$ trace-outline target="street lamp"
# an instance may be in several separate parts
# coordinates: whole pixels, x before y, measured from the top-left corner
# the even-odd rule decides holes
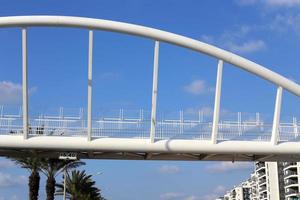
[[[77,160],[77,153],[71,152],[62,152],[61,154],[60,152],[59,159],[62,160]],[[64,168],[64,183],[63,196],[63,200],[66,200],[66,181],[67,171],[67,167],[72,163],[68,163]]]
[[[64,168],[64,181],[63,196],[63,200],[66,200],[66,181],[67,171],[67,167],[70,166],[68,165],[72,163],[68,163]]]

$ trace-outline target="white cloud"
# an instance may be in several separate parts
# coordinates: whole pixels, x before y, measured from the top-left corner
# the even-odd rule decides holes
[[[200,198],[194,195],[190,195],[192,196],[188,196],[183,199],[185,200],[200,200]]]
[[[184,91],[185,91],[192,94],[197,95],[201,95],[206,93],[209,92],[213,91],[213,88],[208,86],[207,85],[205,81],[203,80],[198,79],[193,81],[187,85],[183,87]]]
[[[218,186],[208,194],[204,195],[199,199],[203,200],[213,200],[223,195],[226,191],[227,190],[225,186],[220,185]]]
[[[17,195],[13,195],[10,200],[19,200],[18,196]]]
[[[203,200],[202,198],[198,197],[195,195],[186,194],[178,192],[167,192],[169,193],[165,193],[161,195],[160,194],[160,199],[163,200]]]
[[[0,168],[8,168],[15,167],[16,166],[14,162],[10,160],[0,160]]]
[[[22,100],[22,85],[17,83],[14,83],[10,81],[0,81],[0,104],[17,104],[21,102]],[[29,89],[29,93],[32,93],[36,91],[36,87],[34,87]]]
[[[226,43],[225,47],[231,51],[233,52],[245,54],[243,53],[251,53],[255,52],[260,51],[266,48],[266,45],[264,41],[260,40],[252,40],[250,41],[245,42],[238,44],[239,43],[230,42]]]
[[[161,195],[160,194],[160,199],[163,200],[170,200],[177,199],[184,196],[184,195],[183,193],[171,192],[167,192],[169,193],[165,193]]]
[[[6,187],[22,185],[26,184],[27,179],[26,176],[14,176],[10,174],[5,174],[7,173],[0,172],[0,187]]]
[[[158,169],[159,173],[166,174],[176,174],[180,172],[180,168],[178,166],[170,165],[164,165],[162,166]]]
[[[244,170],[248,170],[252,168],[253,166],[254,165],[250,162],[233,162],[235,163],[230,162],[226,161],[228,162],[219,162],[212,164],[208,165],[205,169],[207,169],[205,170],[211,173],[222,173],[236,171]]]
[[[280,6],[287,7],[300,6],[300,1],[298,0],[236,0],[237,5],[246,6],[258,4],[263,4],[267,6],[280,7]]]
[[[202,200],[214,200],[222,195],[215,194],[211,193],[213,194],[207,194],[202,196],[201,199]]]
[[[227,30],[220,34],[219,36],[215,37],[207,35],[203,35],[199,38],[204,41],[208,43],[220,46],[222,48],[227,49],[232,52],[244,54],[257,52],[265,49],[266,45],[264,41],[260,39],[255,39],[251,38],[251,33],[261,29],[261,27],[255,26],[240,25],[235,28],[231,30]]]
[[[270,30],[279,32],[284,33],[288,33],[292,31],[293,32],[300,36],[300,14],[286,13],[284,14],[276,14],[273,19],[269,26]]]
[[[298,0],[265,0],[265,3],[272,6],[289,6],[287,7],[294,6],[300,6],[300,1]]]

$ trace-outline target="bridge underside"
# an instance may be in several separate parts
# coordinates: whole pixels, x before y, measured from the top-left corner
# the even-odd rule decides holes
[[[300,161],[300,147],[299,142],[291,142],[274,145],[269,142],[253,141],[222,141],[217,144],[213,144],[209,141],[181,140],[159,140],[152,143],[147,139],[131,139],[109,138],[97,138],[90,141],[83,137],[41,136],[32,137],[24,140],[22,136],[0,136],[0,156],[10,156],[14,157],[31,156],[48,157],[57,158],[64,153],[76,153],[78,159],[107,159],[130,160],[178,160],[201,161],[291,161]]]

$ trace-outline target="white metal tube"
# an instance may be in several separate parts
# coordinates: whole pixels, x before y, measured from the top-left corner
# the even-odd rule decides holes
[[[155,42],[154,55],[153,80],[152,100],[151,116],[151,120],[150,137],[150,141],[153,143],[155,139],[156,118],[157,100],[157,96],[158,78],[158,74],[159,56],[159,41],[157,41]]]
[[[223,62],[222,60],[219,60],[218,64],[217,75],[216,85],[215,94],[215,98],[214,109],[213,118],[212,133],[212,137],[211,139],[214,144],[217,142],[217,138],[218,130],[220,107],[221,92],[222,80]]]
[[[272,144],[276,145],[278,143],[279,135],[280,117],[281,111],[282,93],[282,87],[279,86],[277,89],[276,101],[275,104],[274,115],[273,122],[272,133],[271,140]]]
[[[89,40],[88,57],[88,98],[87,120],[87,130],[88,136],[87,134],[88,140],[89,141],[90,141],[92,136],[92,73],[93,55],[93,32],[91,29],[89,32]]]
[[[26,28],[22,28],[22,99],[23,117],[23,133],[24,139],[27,139],[28,137],[28,86],[27,67],[27,32]]]

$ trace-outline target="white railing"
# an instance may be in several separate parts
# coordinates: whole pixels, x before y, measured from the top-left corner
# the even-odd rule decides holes
[[[120,109],[117,115],[110,115],[98,117],[98,119],[94,118],[92,122],[91,137],[94,138],[150,138],[150,131],[151,127],[150,118],[150,113],[142,110],[135,112],[135,118],[132,114],[129,118],[127,110]],[[252,114],[234,113],[224,113],[218,125],[218,141],[232,140],[245,141],[270,141],[272,130],[272,123],[265,122],[258,113]],[[177,120],[175,115],[172,119],[165,119],[161,118],[157,120],[155,131],[155,139],[177,139],[200,140],[211,140],[213,122],[206,120],[212,117],[204,115],[212,115],[198,111],[192,114],[198,117],[193,120],[189,115],[192,113],[187,113],[185,118],[183,111],[180,111]],[[83,111],[81,108],[78,115],[67,115],[61,107],[57,115],[40,115],[37,117],[29,117],[28,136],[76,136],[87,137],[88,132],[87,121],[84,117]],[[22,120],[22,114],[5,113],[3,107],[0,116],[0,134],[5,135],[20,135],[23,133]],[[292,123],[280,123],[279,130],[279,141],[294,141],[298,140],[300,124],[294,123],[298,121],[294,117]],[[227,115],[230,120],[225,120]],[[233,116],[236,116],[235,121]]]

